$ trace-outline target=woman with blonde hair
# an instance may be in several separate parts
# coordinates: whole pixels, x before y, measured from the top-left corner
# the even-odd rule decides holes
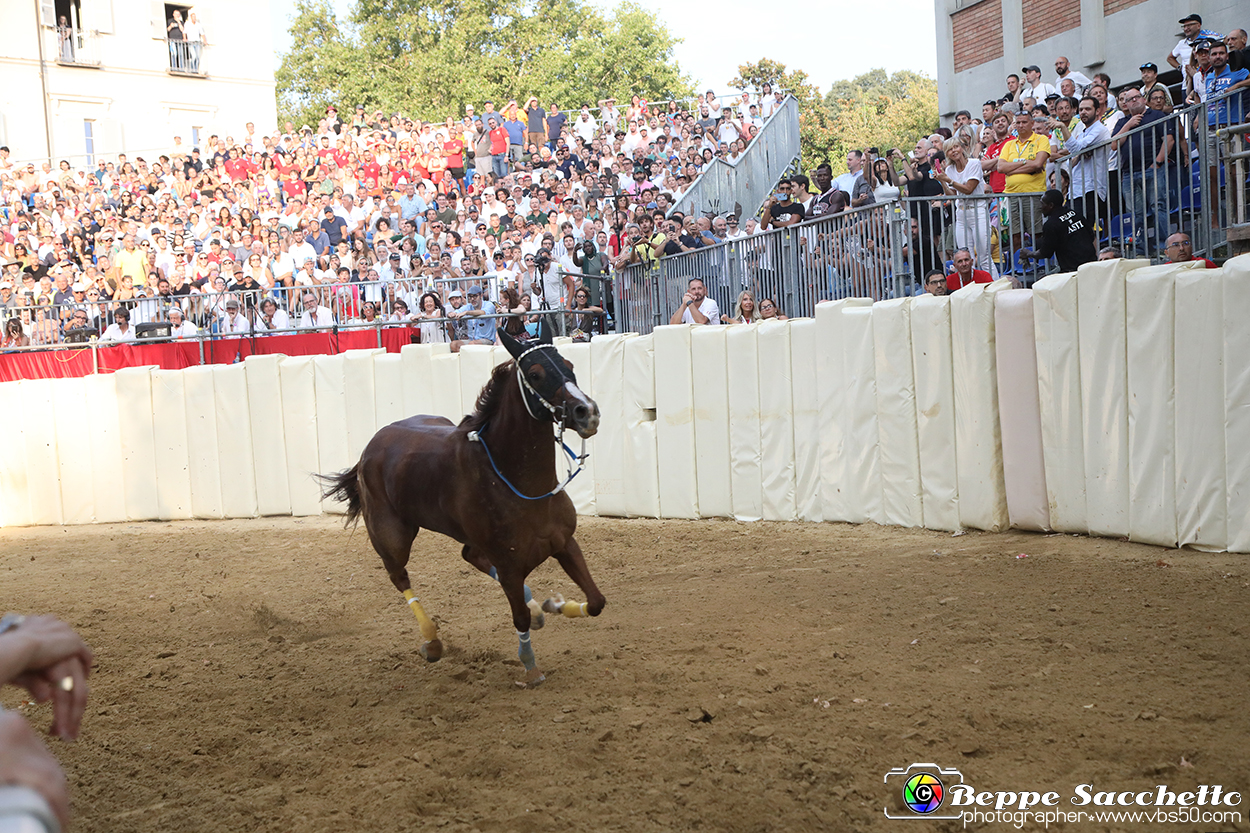
[[[968,156],[960,137],[956,136],[945,141],[943,147],[947,162],[941,172],[934,175],[948,195],[974,197],[956,201],[954,234],[956,247],[966,247],[973,253],[975,266],[988,272],[996,278],[998,273],[991,255],[989,239],[990,235],[988,201],[976,198],[985,195],[985,177],[979,160]]]
[[[723,324],[746,323],[754,323],[763,320],[753,294],[750,290],[743,290],[739,295],[736,301],[733,318],[722,314],[721,319]]]

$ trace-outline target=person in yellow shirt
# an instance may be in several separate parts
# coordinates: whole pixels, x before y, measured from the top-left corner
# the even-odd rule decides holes
[[[1041,230],[1044,217],[1041,211],[1041,198],[1046,189],[1046,166],[1050,156],[1049,138],[1034,131],[1033,115],[1023,110],[1014,115],[1015,137],[1004,144],[997,159],[992,160],[997,171],[1005,176],[1005,187],[1011,218],[1012,250],[1016,251],[1024,247],[1023,235],[1027,233],[1036,241]]]
[[[117,253],[114,264],[117,269],[119,277],[127,275],[131,276],[135,287],[144,286],[147,273],[147,257],[145,252],[136,246],[134,233],[127,233],[123,239],[123,249]]]

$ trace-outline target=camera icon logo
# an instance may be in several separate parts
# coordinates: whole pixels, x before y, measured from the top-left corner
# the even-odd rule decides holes
[[[893,768],[882,779],[888,785],[892,785],[901,792],[901,804],[907,808],[907,812],[893,813],[888,803],[883,812],[887,818],[898,820],[905,819],[958,819],[962,816],[957,812],[942,815],[941,811],[949,786],[963,783],[963,775],[958,769],[940,767],[932,763],[914,763],[906,768]]]

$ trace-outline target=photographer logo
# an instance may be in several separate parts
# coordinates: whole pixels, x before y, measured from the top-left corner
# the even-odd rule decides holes
[[[903,793],[904,801],[911,810],[917,813],[927,815],[933,813],[941,806],[944,792],[942,783],[938,778],[926,772],[913,774],[905,783]]]
[[[895,768],[886,773],[883,781],[897,790],[895,804],[899,811],[893,813],[890,804],[883,809],[886,817],[892,819],[960,819],[959,812],[941,812],[948,796],[948,786],[963,784],[963,775],[959,770],[952,768],[943,768],[931,763],[914,763],[906,768]]]

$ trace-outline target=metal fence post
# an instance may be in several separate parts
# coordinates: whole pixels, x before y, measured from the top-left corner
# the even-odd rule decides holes
[[[910,276],[904,276],[904,256],[903,251],[909,228],[909,223],[901,201],[895,201],[888,218],[889,234],[889,242],[891,253],[892,272],[894,281],[894,298],[904,297],[905,278]]]

